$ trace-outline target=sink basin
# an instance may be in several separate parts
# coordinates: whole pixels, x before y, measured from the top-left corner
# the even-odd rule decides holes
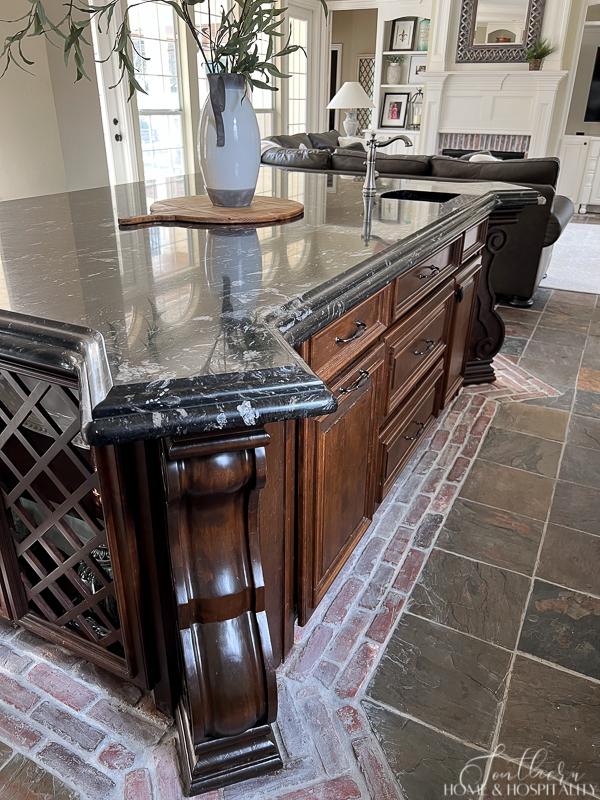
[[[421,201],[435,203],[444,203],[458,196],[457,194],[415,190],[392,190],[381,193],[381,198],[390,199],[404,200]]]

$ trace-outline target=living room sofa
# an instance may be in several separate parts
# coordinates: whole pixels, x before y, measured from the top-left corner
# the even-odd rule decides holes
[[[524,185],[535,189],[547,200],[545,205],[527,208],[523,211],[517,224],[508,228],[508,240],[496,259],[492,276],[493,288],[499,300],[520,307],[532,306],[535,292],[545,274],[549,264],[553,247],[574,214],[574,206],[569,198],[555,194],[560,163],[557,158],[485,160],[476,162],[465,160],[466,154],[459,158],[447,156],[399,155],[380,153],[376,161],[376,167],[381,177],[420,179],[460,182],[479,181],[497,181]],[[362,175],[365,171],[365,150],[360,142],[349,147],[339,147],[339,134],[336,130],[323,133],[303,133],[290,136],[273,136],[263,141],[262,162],[285,169],[327,172],[350,175]]]

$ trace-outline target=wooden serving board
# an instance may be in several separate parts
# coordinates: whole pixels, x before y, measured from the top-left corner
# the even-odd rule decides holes
[[[293,200],[256,196],[250,206],[242,208],[229,208],[213,206],[208,196],[190,196],[188,197],[178,197],[153,203],[149,214],[131,217],[119,218],[119,226],[170,223],[196,223],[214,225],[228,225],[261,224],[286,221],[302,216],[304,209],[303,204]]]

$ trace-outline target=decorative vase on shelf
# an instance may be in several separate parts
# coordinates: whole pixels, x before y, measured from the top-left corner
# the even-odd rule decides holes
[[[538,71],[542,69],[543,59],[533,59],[529,61],[529,70],[532,71]]]
[[[223,73],[208,75],[209,95],[202,110],[198,134],[198,149],[202,173],[208,195],[213,205],[224,207],[247,207],[252,203],[257,183],[260,165],[260,134],[256,115],[251,103],[244,76],[239,74]]]
[[[394,63],[392,62],[388,64],[386,72],[386,80],[387,84],[393,85],[397,85],[401,83],[402,77],[402,63]]]
[[[422,18],[419,23],[417,38],[416,49],[420,51],[427,51],[429,46],[429,41],[431,20],[427,18]]]

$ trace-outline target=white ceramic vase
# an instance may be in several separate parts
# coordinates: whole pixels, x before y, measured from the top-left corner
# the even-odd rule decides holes
[[[243,75],[225,73],[208,76],[210,92],[202,111],[198,133],[198,148],[201,167],[207,192],[214,206],[226,207],[245,207],[251,204],[255,191],[260,165],[260,131]]]
[[[387,83],[391,85],[396,85],[400,84],[402,76],[402,63],[391,63],[387,65],[386,77]]]

